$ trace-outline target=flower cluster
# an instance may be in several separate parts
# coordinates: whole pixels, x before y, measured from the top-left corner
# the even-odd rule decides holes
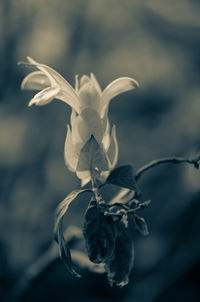
[[[100,180],[105,180],[109,173],[116,165],[118,158],[118,145],[116,135],[116,129],[114,124],[111,129],[108,116],[109,103],[114,97],[122,93],[136,88],[138,85],[137,81],[128,77],[122,77],[117,79],[112,82],[102,91],[100,86],[93,73],[90,76],[84,75],[79,79],[78,75],[75,78],[75,89],[59,74],[53,69],[48,66],[39,63],[27,56],[28,61],[26,64],[36,67],[38,70],[30,73],[24,79],[21,85],[21,89],[36,90],[41,90],[29,101],[29,106],[34,104],[40,106],[48,104],[54,99],[58,99],[70,105],[72,109],[70,122],[67,126],[67,132],[64,153],[65,162],[70,171],[74,172],[81,180],[82,187],[91,180],[91,156],[96,157],[94,164],[92,169],[96,171]],[[95,155],[91,154],[95,148]]]

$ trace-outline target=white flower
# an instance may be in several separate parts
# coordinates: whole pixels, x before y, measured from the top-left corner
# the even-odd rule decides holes
[[[127,77],[122,77],[117,79],[112,82],[102,91],[100,86],[93,73],[89,76],[83,75],[79,80],[77,75],[75,78],[75,89],[59,74],[51,68],[43,64],[37,62],[31,58],[27,57],[29,64],[34,66],[39,70],[33,72],[26,76],[21,85],[21,89],[40,90],[29,103],[29,107],[34,104],[40,106],[50,103],[55,98],[63,101],[71,106],[72,110],[70,122],[67,126],[67,132],[64,155],[66,164],[71,171],[76,172],[77,176],[82,180],[82,186],[91,180],[90,167],[86,167],[81,161],[88,149],[87,144],[93,136],[95,144],[94,148],[98,147],[102,156],[106,156],[100,172],[101,177],[106,177],[111,169],[115,168],[118,158],[118,145],[116,137],[116,130],[114,125],[110,131],[110,126],[108,118],[108,109],[110,100],[119,94],[133,89],[138,87],[138,83],[134,79]]]

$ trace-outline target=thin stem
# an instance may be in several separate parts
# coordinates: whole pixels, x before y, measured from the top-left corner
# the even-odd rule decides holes
[[[115,203],[106,205],[110,208],[114,206],[118,206],[126,210],[130,209],[124,204],[117,202]]]
[[[197,157],[190,159],[192,158],[180,157],[175,157],[177,156],[172,157],[168,157],[155,160],[154,160],[147,164],[143,166],[136,171],[135,178],[137,180],[140,178],[143,173],[152,168],[161,164],[172,163],[177,164],[182,163],[186,163],[193,164],[195,168],[199,168],[200,155],[197,156]]]
[[[151,200],[147,200],[147,201],[140,203],[136,208],[128,210],[128,213],[133,213],[139,210],[143,210],[145,208],[149,207],[149,206],[151,202]]]
[[[95,174],[93,173],[91,173],[91,179],[92,189],[94,193],[96,200],[98,204],[105,204],[105,201],[103,200],[101,195],[99,191],[99,187],[96,182]]]

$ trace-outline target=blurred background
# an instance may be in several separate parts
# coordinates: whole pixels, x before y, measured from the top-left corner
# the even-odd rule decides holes
[[[116,97],[111,103],[109,115],[111,122],[116,124],[119,147],[119,164],[132,164],[136,169],[153,159],[172,155],[195,156],[200,152],[200,2],[195,0],[153,0],[149,1],[141,0],[73,0],[28,0],[0,0],[0,176],[0,301],[4,300],[29,266],[41,256],[51,244],[53,237],[54,212],[59,202],[73,189],[79,188],[80,184],[75,175],[68,171],[64,164],[63,151],[66,132],[66,125],[69,120],[70,108],[61,102],[55,101],[47,106],[27,108],[27,103],[35,93],[20,90],[20,84],[23,78],[30,70],[26,67],[17,65],[17,61],[24,61],[27,55],[42,63],[49,65],[61,73],[73,86],[75,74],[83,75],[93,71],[103,88],[114,79],[121,76],[134,77],[140,84],[140,89]],[[21,288],[20,298],[11,298],[12,302],[18,301],[126,301],[145,302],[186,301],[195,302],[200,301],[198,279],[200,268],[200,246],[199,242],[200,220],[200,172],[187,165],[163,165],[143,175],[139,183],[144,198],[152,200],[151,208],[144,211],[144,215],[149,227],[150,235],[146,237],[134,233],[135,247],[135,264],[129,285],[122,289],[109,288],[105,276],[84,272],[82,279],[77,280],[68,275],[64,266],[59,260],[51,265],[25,289]],[[89,199],[74,201],[66,218],[66,225],[82,226],[84,211]]]

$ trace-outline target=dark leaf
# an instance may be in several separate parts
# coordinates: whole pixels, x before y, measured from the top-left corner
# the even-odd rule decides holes
[[[100,263],[105,261],[109,257],[110,257],[113,252],[115,243],[115,226],[112,217],[103,215],[105,209],[102,205],[98,204],[96,200],[93,197],[88,208],[85,215],[85,219],[83,233],[86,241],[86,245],[88,253],[89,258],[92,262],[96,263]]]
[[[77,277],[80,277],[80,275],[76,273],[74,269],[72,267],[72,262],[71,257],[70,250],[66,242],[65,241],[62,229],[62,221],[63,217],[67,211],[70,204],[78,195],[86,191],[90,191],[88,189],[84,189],[82,190],[76,190],[71,192],[59,205],[56,212],[55,224],[54,229],[55,239],[58,244],[60,257],[65,264],[69,271],[71,273]]]
[[[106,263],[106,268],[108,280],[111,285],[115,285],[121,287],[125,286],[129,281],[129,275],[133,266],[134,256],[134,250],[132,237],[128,227],[126,227],[122,220],[116,223],[117,227],[117,235],[115,243],[115,248],[113,254],[110,258]]]
[[[149,234],[148,227],[146,223],[145,219],[135,214],[134,213],[134,217],[135,227],[138,232],[145,236]]]
[[[113,184],[122,187],[137,191],[138,191],[137,185],[133,175],[133,167],[130,165],[124,165],[126,166],[122,166],[115,169],[111,172],[106,181],[107,184]]]
[[[106,158],[105,153],[103,149],[98,143],[94,137],[95,136],[91,135],[91,138],[87,141],[83,147],[80,152],[77,168],[78,171],[91,171],[92,173],[95,171],[99,171],[99,173],[103,171],[107,171],[108,169],[108,162]]]
[[[134,191],[126,188],[121,188],[119,192],[109,201],[109,205],[117,203],[125,204],[129,202],[134,197],[135,193]]]

